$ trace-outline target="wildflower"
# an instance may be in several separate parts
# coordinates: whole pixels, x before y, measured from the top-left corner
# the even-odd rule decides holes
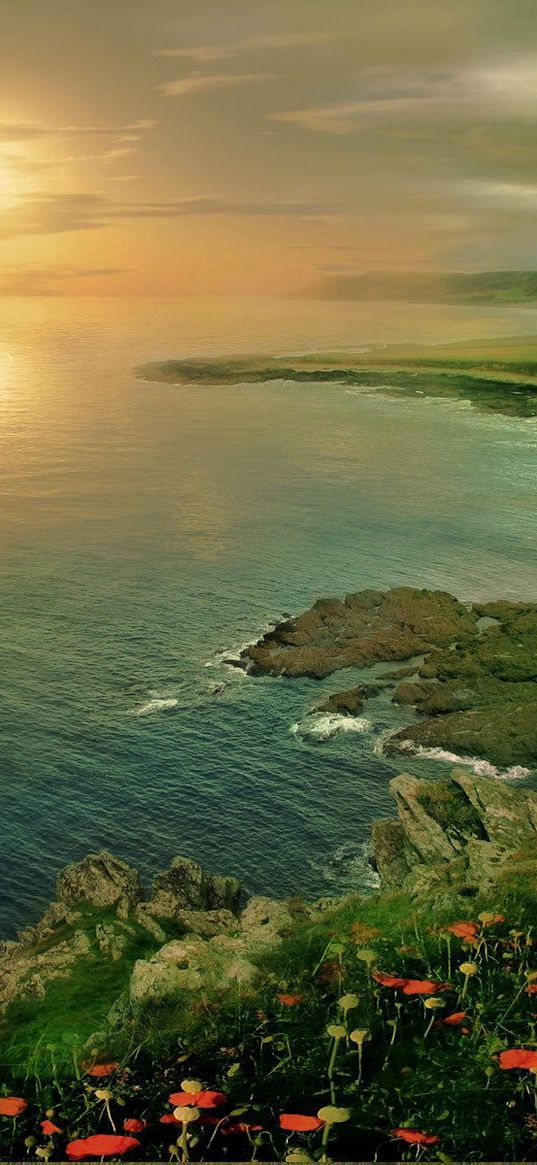
[[[159,1119],[159,1123],[166,1124],[172,1124],[178,1126],[181,1122],[171,1113],[164,1113]]]
[[[404,980],[403,994],[408,995],[419,995],[421,994],[432,995],[450,988],[450,984],[446,983],[437,982],[430,980],[411,980]]]
[[[402,1127],[391,1130],[391,1135],[403,1140],[410,1144],[426,1145],[430,1145],[439,1143],[440,1137],[436,1135],[422,1132],[418,1130]]]
[[[64,1131],[49,1120],[47,1119],[40,1122],[40,1126],[44,1135],[52,1136],[55,1134],[59,1134]]]
[[[442,1000],[435,997],[430,997],[424,1000],[424,1007],[429,1010],[440,1009],[445,1007],[445,1002]]]
[[[330,1125],[340,1123],[344,1123],[350,1119],[350,1113],[348,1109],[332,1105],[321,1107],[318,1112],[318,1118],[326,1125]]]
[[[293,1006],[303,1001],[304,995],[299,993],[291,994],[279,993],[277,997],[280,1003],[285,1006]]]
[[[336,1040],[340,1040],[345,1037],[346,1033],[346,1029],[342,1025],[334,1024],[330,1024],[327,1028],[327,1034],[332,1038]]]
[[[529,994],[533,994],[537,993],[537,982],[532,982],[527,984],[525,988],[525,992]]]
[[[109,1102],[113,1097],[113,1092],[109,1089],[95,1089],[95,1097],[99,1100],[101,1100],[105,1102]]]
[[[442,1021],[442,1023],[448,1026],[458,1026],[468,1020],[468,1015],[463,1011],[458,1011],[460,1012],[455,1012],[446,1017]]]
[[[126,1118],[123,1122],[123,1130],[128,1133],[139,1133],[144,1131],[148,1126],[148,1122],[142,1120],[138,1118]]]
[[[392,976],[379,971],[372,972],[372,978],[382,986],[390,987],[396,989],[400,989],[405,987],[408,981],[406,978]]]
[[[243,1134],[248,1134],[263,1131],[263,1125],[255,1124],[245,1121],[241,1121],[231,1124],[222,1126],[221,1131],[221,1136],[229,1136]]]
[[[472,977],[478,973],[478,967],[476,963],[470,962],[465,962],[460,964],[459,971],[467,977]]]
[[[88,1075],[95,1078],[104,1077],[111,1075],[119,1068],[119,1064],[114,1061],[104,1063],[98,1063],[86,1069]]]
[[[200,1116],[200,1110],[198,1107],[191,1105],[185,1105],[174,1108],[173,1115],[178,1122],[184,1125],[197,1121]]]
[[[359,1046],[361,1046],[368,1037],[369,1033],[367,1029],[354,1029],[350,1034],[350,1040]]]
[[[140,1142],[136,1138],[127,1136],[106,1134],[98,1134],[69,1142],[66,1148],[66,1154],[69,1160],[84,1160],[88,1158],[120,1157],[139,1146]]]
[[[215,1091],[207,1091],[201,1089],[195,1092],[188,1090],[170,1094],[169,1101],[174,1107],[181,1106],[185,1107],[192,1106],[202,1109],[219,1107],[227,1102],[227,1095],[223,1093]]]
[[[345,1013],[357,1007],[359,1000],[355,994],[350,993],[341,997],[338,1001],[338,1005]]]
[[[445,930],[453,934],[457,937],[470,941],[475,939],[479,926],[478,922],[466,921],[458,921],[445,927]]]
[[[518,1069],[537,1070],[537,1051],[526,1049],[510,1049],[500,1053],[499,1058],[499,1067],[502,1069]]]
[[[324,1121],[316,1116],[307,1115],[292,1113],[285,1113],[280,1115],[279,1120],[280,1128],[284,1130],[302,1132],[311,1132],[315,1131],[323,1126]]]
[[[484,926],[488,926],[505,922],[505,917],[501,914],[488,911],[484,911],[477,916]]]
[[[16,1117],[22,1114],[28,1106],[28,1102],[25,1099],[17,1097],[0,1097],[0,1115],[7,1116]]]

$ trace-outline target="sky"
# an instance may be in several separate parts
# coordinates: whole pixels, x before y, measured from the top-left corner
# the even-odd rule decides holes
[[[0,0],[0,295],[282,294],[322,275],[377,270],[475,270],[537,267],[537,24],[534,0],[90,0]]]

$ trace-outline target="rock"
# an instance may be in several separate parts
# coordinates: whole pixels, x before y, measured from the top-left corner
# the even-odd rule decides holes
[[[176,857],[166,871],[157,875],[154,880],[152,897],[147,905],[147,911],[158,918],[175,920],[182,910],[200,911],[227,910],[236,911],[241,891],[241,884],[236,878],[208,874],[194,860],[183,857]]]
[[[158,943],[164,943],[167,936],[165,931],[151,914],[148,910],[147,903],[142,902],[137,905],[134,912],[134,917],[137,923]]]
[[[197,911],[189,910],[178,910],[175,916],[175,921],[189,933],[198,935],[205,938],[211,938],[221,933],[237,927],[237,917],[229,910],[222,909],[218,910]]]
[[[152,961],[138,960],[135,964],[131,975],[129,993],[130,1004],[135,1007],[161,1004],[175,999],[180,992],[187,989],[200,988],[202,981],[198,970],[191,970],[177,966],[173,961]]]
[[[409,587],[398,587],[386,592],[364,591],[338,599],[319,599],[312,608],[296,618],[279,624],[255,644],[245,648],[241,656],[241,665],[256,674],[323,677],[339,669],[351,666],[369,666],[378,661],[405,660],[439,647],[470,639],[477,635],[477,615],[446,592],[422,590]]]
[[[518,877],[515,868],[518,861],[524,868],[524,878],[537,878],[537,791],[456,770],[445,780],[421,780],[408,774],[402,774],[391,781],[390,788],[397,804],[398,820],[377,823],[373,831],[375,862],[384,889],[405,888],[418,897],[428,895],[431,903],[454,891],[464,895],[488,889],[501,879]]]
[[[340,692],[332,693],[324,702],[316,706],[315,711],[318,712],[338,713],[353,716],[360,712],[363,708],[366,695],[363,686],[359,686]]]
[[[296,917],[285,902],[261,896],[251,898],[240,916],[240,925],[242,933],[251,947],[271,945],[276,945],[282,937],[292,932],[296,925]]]
[[[58,876],[56,896],[58,902],[67,907],[84,904],[100,909],[115,908],[118,916],[123,917],[143,899],[143,892],[138,872],[106,851],[94,854],[90,853],[81,861],[67,866]]]
[[[421,719],[393,733],[384,746],[387,753],[433,749],[451,753],[453,757],[477,757],[501,766],[536,766],[537,758],[537,604],[500,601],[466,606],[445,592],[399,587],[386,592],[364,591],[338,599],[321,599],[299,617],[280,623],[255,644],[244,650],[239,663],[253,674],[324,677],[334,671],[351,666],[367,667],[380,661],[412,659],[410,666],[381,676],[380,684],[401,677],[392,699],[398,704],[413,706]],[[363,700],[376,693],[373,686],[363,685],[331,693],[315,711],[352,715],[361,710]]]

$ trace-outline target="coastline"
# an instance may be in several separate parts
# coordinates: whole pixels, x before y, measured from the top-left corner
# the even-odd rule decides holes
[[[391,393],[395,396],[420,395],[466,400],[482,411],[529,419],[537,417],[537,338],[520,336],[501,340],[466,341],[437,345],[377,345],[355,353],[333,352],[277,356],[263,355],[214,357],[207,359],[169,360],[148,363],[137,368],[135,373],[142,380],[164,384],[219,385],[287,380],[302,383],[325,381]]]

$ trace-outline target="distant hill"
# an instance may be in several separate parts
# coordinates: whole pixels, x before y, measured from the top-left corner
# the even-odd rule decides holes
[[[380,272],[369,272],[353,275],[329,275],[316,280],[289,294],[294,298],[367,301],[378,300],[390,300],[429,303],[480,304],[504,304],[537,302],[537,271],[498,271],[463,273],[439,272],[425,273],[408,271]]]

